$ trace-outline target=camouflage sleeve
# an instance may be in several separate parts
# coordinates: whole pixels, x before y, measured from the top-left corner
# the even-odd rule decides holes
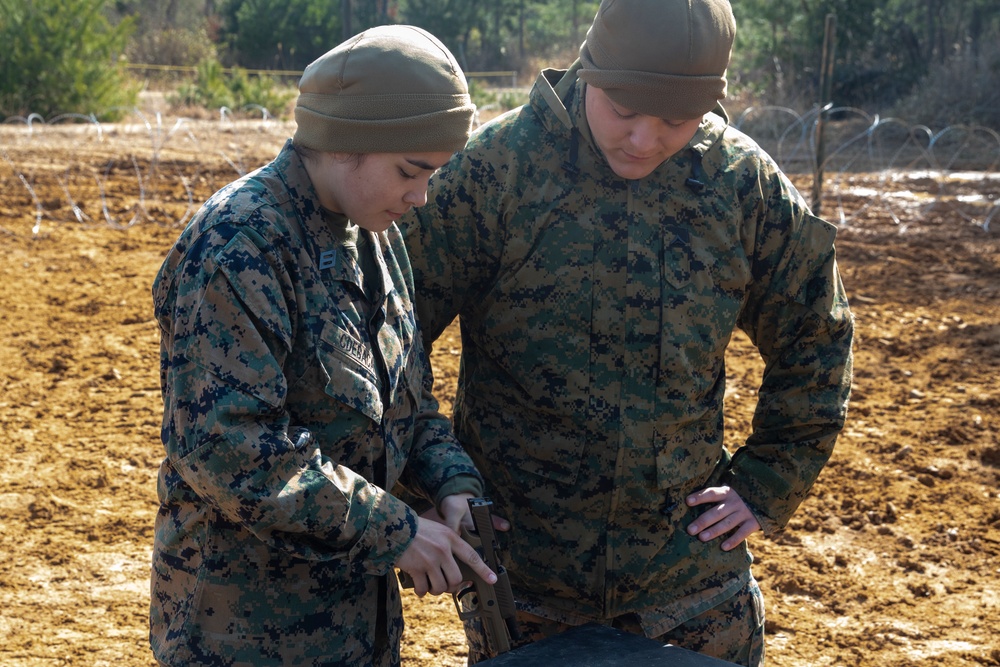
[[[449,419],[439,412],[439,404],[432,392],[433,380],[431,369],[421,345],[420,351],[425,371],[423,376],[421,405],[417,415],[413,449],[403,474],[407,484],[423,490],[427,498],[437,507],[445,495],[467,491],[478,496],[483,494],[483,480],[471,459],[461,446],[455,436]]]
[[[445,495],[467,491],[480,496],[482,492],[482,481],[481,476],[455,436],[450,419],[440,412],[438,402],[433,393],[433,373],[429,358],[423,345],[423,334],[419,331],[415,336],[412,353],[417,356],[415,366],[419,375],[420,396],[414,425],[413,444],[406,467],[403,472],[403,484],[437,506]],[[401,265],[402,279],[412,295],[414,289],[414,279],[411,265],[404,261]],[[408,257],[400,236],[390,239],[395,246],[395,257]]]
[[[763,198],[748,198],[746,215],[756,221],[758,231],[750,297],[741,314],[740,325],[760,351],[765,364],[751,436],[735,454],[731,466],[731,485],[750,505],[767,534],[784,526],[803,500],[832,453],[836,439],[844,424],[852,376],[853,321],[837,266],[834,244],[836,227],[812,215],[804,201],[785,176],[773,168],[762,185]]]
[[[405,504],[323,454],[323,444],[293,429],[285,405],[287,385],[282,369],[295,337],[289,313],[294,303],[292,279],[276,253],[263,251],[270,246],[252,233],[216,226],[200,238],[175,273],[174,298],[160,318],[172,328],[163,334],[174,342],[166,360],[165,384],[170,416],[165,440],[171,464],[199,496],[270,545],[308,559],[344,558],[361,563],[371,573],[386,574],[416,532],[416,515]],[[350,411],[343,411],[345,421],[351,419]]]
[[[494,138],[491,131],[479,132],[464,152],[455,155],[448,164],[431,178],[426,206],[411,211],[398,222],[404,234],[416,285],[415,306],[428,349],[467,304],[475,302],[488,288],[499,263],[501,202],[506,192],[503,173],[508,171],[508,156],[493,148]]]

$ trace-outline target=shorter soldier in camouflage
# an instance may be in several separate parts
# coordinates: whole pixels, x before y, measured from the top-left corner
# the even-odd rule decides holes
[[[526,104],[486,124],[431,182],[429,205],[400,220],[415,275],[419,319],[430,342],[458,315],[462,334],[462,358],[454,418],[456,432],[486,480],[488,494],[513,525],[502,546],[526,642],[587,622],[607,624],[750,667],[763,664],[763,605],[746,539],[759,530],[771,535],[786,524],[822,470],[844,425],[851,381],[853,321],[836,264],[835,227],[816,217],[772,159],[748,137],[730,126],[721,105],[736,25],[728,0],[603,0],[576,62],[567,70],[541,71]],[[746,442],[725,443],[726,349],[737,328],[745,332],[765,360],[753,428]],[[466,625],[472,663],[483,657],[480,629]]]
[[[402,616],[395,566],[411,574],[418,594],[454,591],[463,579],[456,559],[463,560],[490,582],[496,577],[457,532],[460,522],[471,524],[466,498],[482,494],[482,479],[432,398],[429,362],[414,318],[412,273],[395,220],[409,208],[425,204],[428,179],[468,138],[474,111],[461,68],[445,47],[425,31],[405,25],[369,29],[311,63],[300,80],[296,134],[271,163],[223,188],[204,204],[167,256],[153,286],[155,313],[161,332],[162,439],[167,455],[160,468],[151,582],[150,642],[160,665],[398,666]],[[432,502],[445,524],[424,519],[390,491],[398,485]]]

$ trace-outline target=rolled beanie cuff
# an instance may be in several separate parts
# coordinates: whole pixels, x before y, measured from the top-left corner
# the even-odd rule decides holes
[[[358,153],[379,153],[456,152],[465,147],[471,129],[475,106],[470,105],[402,118],[362,120],[329,116],[300,106],[295,109],[297,128],[293,138],[295,144],[323,152]]]
[[[725,76],[695,76],[662,74],[637,71],[587,69],[586,65],[579,73],[579,77],[588,84],[601,89],[615,102],[634,112],[669,120],[687,120],[699,117],[713,110],[719,102],[726,97],[727,83]]]
[[[466,107],[472,105],[471,98],[466,94],[443,95],[439,94],[395,94],[373,95],[335,95],[320,93],[300,93],[296,106],[301,107],[322,115],[340,118],[364,118],[372,120],[404,119],[408,116],[418,116],[453,109]]]

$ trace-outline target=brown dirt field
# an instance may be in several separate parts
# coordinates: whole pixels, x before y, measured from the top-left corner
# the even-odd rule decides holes
[[[768,664],[776,667],[933,665],[939,667],[1000,664],[1000,237],[945,209],[899,226],[875,209],[841,229],[838,245],[843,274],[857,320],[856,380],[848,424],[831,462],[790,526],[773,540],[755,536],[751,545],[766,601]],[[179,228],[147,221],[121,230],[104,223],[97,188],[73,190],[90,224],[43,219],[37,235],[34,202],[13,171],[0,165],[0,524],[0,664],[10,667],[69,665],[143,667],[153,664],[147,642],[148,566],[155,509],[155,475],[162,453],[159,441],[158,334],[151,314],[150,283]],[[424,667],[465,664],[464,642],[451,599],[406,596],[405,665]],[[729,438],[733,446],[747,434],[761,362],[743,337],[737,337],[729,356]],[[446,406],[455,388],[459,343],[454,326],[436,347],[432,358]],[[231,177],[223,164],[206,166],[190,186],[198,202]],[[64,194],[37,178],[36,193],[48,211],[70,212],[59,204]],[[157,195],[182,210],[188,195],[179,187]],[[108,171],[105,190],[113,197],[117,175],[129,179],[131,166]],[[63,167],[72,158],[55,153],[36,158]]]

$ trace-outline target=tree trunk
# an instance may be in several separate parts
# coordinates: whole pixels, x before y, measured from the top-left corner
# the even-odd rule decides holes
[[[342,34],[342,40],[346,40],[353,35],[352,18],[352,4],[351,0],[341,0],[341,12]]]

